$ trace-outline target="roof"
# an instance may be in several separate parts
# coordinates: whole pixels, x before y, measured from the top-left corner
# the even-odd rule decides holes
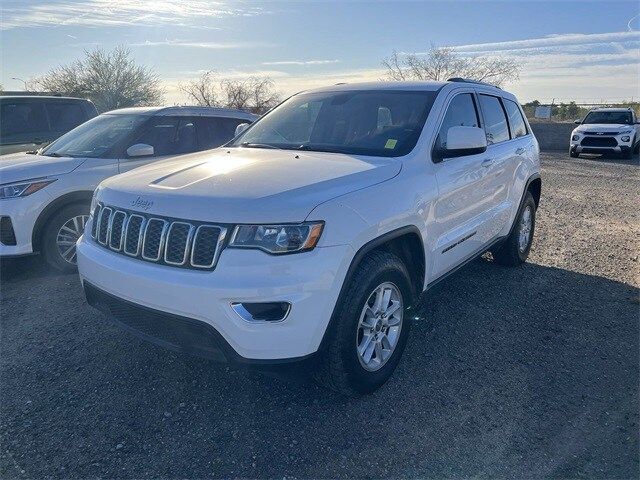
[[[89,100],[81,98],[73,97],[68,97],[45,95],[0,95],[0,100],[6,100],[4,99],[14,100],[18,99],[23,100],[36,101],[40,101],[44,100],[49,101],[68,101],[89,102]]]
[[[593,111],[597,110],[598,111],[622,112],[630,112],[632,109],[629,107],[598,107],[591,110],[593,110]]]
[[[114,110],[104,113],[111,114],[133,114],[133,113],[152,116],[212,116],[210,117],[220,116],[237,118],[249,120],[254,120],[258,118],[258,115],[245,112],[240,110],[223,108],[196,106],[161,106],[157,107],[133,107]]]
[[[364,90],[407,91],[435,91],[452,82],[418,81],[404,81],[400,82],[390,81],[378,81],[376,82],[344,83],[340,83],[329,86],[308,90],[304,92],[316,92]]]

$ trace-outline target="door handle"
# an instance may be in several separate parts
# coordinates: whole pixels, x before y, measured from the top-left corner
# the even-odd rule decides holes
[[[521,155],[525,153],[526,149],[522,147],[521,147],[517,149],[515,153],[518,155]]]
[[[482,167],[487,168],[491,166],[494,162],[494,159],[490,158],[489,158],[482,161],[481,164]]]

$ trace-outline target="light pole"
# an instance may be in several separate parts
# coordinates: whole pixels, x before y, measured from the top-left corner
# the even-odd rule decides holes
[[[25,92],[26,91],[28,91],[27,86],[27,81],[23,79],[17,77],[13,77],[10,79],[23,82]]]

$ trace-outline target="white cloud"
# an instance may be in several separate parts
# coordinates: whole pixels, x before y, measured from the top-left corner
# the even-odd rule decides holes
[[[612,43],[640,42],[640,32],[636,31],[627,31],[625,32],[615,32],[599,34],[562,34],[550,35],[545,37],[521,40],[463,45],[453,46],[452,48],[461,53],[500,52],[505,52],[523,50],[529,50],[553,47],[584,46],[597,46],[608,45]]]
[[[215,50],[266,47],[273,47],[274,44],[263,42],[203,42],[165,39],[161,41],[148,41],[137,43],[131,43],[130,45],[134,47],[179,47],[188,48],[211,49]]]
[[[338,60],[290,60],[288,61],[282,61],[262,62],[262,65],[266,65],[279,66],[277,65],[286,66],[295,66],[318,65],[333,64],[341,62]]]
[[[230,3],[221,1],[197,0],[182,1],[162,0],[90,0],[82,2],[67,0],[51,0],[46,3],[34,4],[21,0],[16,1],[6,0],[2,13],[3,17],[0,29],[5,30],[17,28],[69,25],[88,26],[154,26],[163,25],[204,27],[193,24],[193,20],[231,16],[246,16],[267,13],[259,7],[237,6],[237,2]]]

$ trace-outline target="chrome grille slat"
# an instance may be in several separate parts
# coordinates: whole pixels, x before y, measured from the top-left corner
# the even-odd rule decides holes
[[[110,219],[113,211],[110,207],[103,207],[100,213],[97,230],[97,241],[103,245],[106,245],[108,240],[109,228]]]
[[[139,255],[146,223],[146,219],[142,216],[137,214],[131,214],[128,218],[126,222],[124,248],[123,250],[125,254],[135,257]],[[134,244],[136,248],[133,248]]]
[[[99,203],[95,208],[91,234],[95,241],[111,251],[141,260],[173,267],[203,270],[212,270],[216,265],[227,234],[227,227],[195,221],[165,218],[124,210]]]

